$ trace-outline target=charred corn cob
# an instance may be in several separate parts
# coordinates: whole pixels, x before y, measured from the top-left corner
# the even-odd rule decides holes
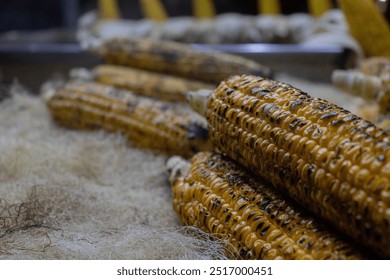
[[[178,101],[183,102],[185,101],[187,92],[202,89],[210,89],[214,88],[213,85],[201,82],[173,76],[156,73],[127,67],[111,65],[101,65],[94,68],[93,70],[96,81],[106,84],[132,91],[137,94],[169,101]]]
[[[260,176],[268,178],[276,188],[284,190],[291,197],[327,220],[339,229],[359,242],[370,247],[387,258],[390,254],[390,135],[372,124],[343,109],[323,100],[311,97],[306,93],[289,85],[263,78],[243,75],[234,77],[222,82],[208,100],[206,114],[209,125],[209,135],[216,148]]]
[[[184,156],[189,156],[197,151],[210,149],[210,144],[208,140],[207,130],[200,122],[192,119],[190,114],[183,111],[173,111],[169,104],[136,96],[127,91],[120,90],[107,86],[95,83],[71,83],[63,88],[57,89],[55,93],[48,98],[47,105],[54,119],[60,124],[68,127],[80,129],[93,129],[97,128],[122,133],[133,143],[141,147],[159,150],[171,154],[180,154]]]
[[[348,23],[351,35],[359,42],[367,56],[381,56],[390,57],[390,28],[386,20],[372,0],[339,0],[339,5],[345,16]]]
[[[218,238],[225,239],[233,246],[233,257],[247,259],[358,259],[363,257],[352,246],[324,228],[321,224],[290,201],[285,199],[260,178],[255,179],[236,164],[218,154],[206,152],[194,155],[190,167],[188,162],[173,157],[167,163],[170,174],[170,180],[172,184],[173,206],[183,222],[211,233]]]
[[[256,74],[266,76],[270,75],[269,69],[253,61],[240,57],[232,55],[215,52],[209,53],[204,53],[196,50],[186,44],[166,41],[158,41],[147,39],[136,39],[114,38],[104,41],[100,46],[92,47],[92,50],[104,58],[110,64],[124,65],[142,69],[194,79],[202,80],[208,82],[218,82],[234,74]]]

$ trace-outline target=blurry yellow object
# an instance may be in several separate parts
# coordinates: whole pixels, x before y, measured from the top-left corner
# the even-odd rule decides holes
[[[197,18],[213,18],[216,14],[216,12],[214,4],[212,0],[192,0],[193,10],[194,16]]]
[[[279,14],[281,13],[280,0],[258,0],[258,9],[260,14]]]
[[[310,14],[316,17],[320,16],[325,12],[333,8],[332,1],[330,0],[308,0],[308,5]],[[357,1],[361,1],[359,0],[355,0],[355,2]]]
[[[140,0],[141,6],[145,17],[152,20],[161,21],[168,19],[168,15],[161,1],[162,0]]]
[[[120,12],[116,0],[98,0],[98,4],[99,14],[100,18],[107,19],[117,19],[121,17],[120,14]]]
[[[351,35],[358,41],[364,51],[366,56],[383,56],[390,57],[390,27],[386,20],[372,0],[339,0],[339,6],[344,13],[349,26]]]

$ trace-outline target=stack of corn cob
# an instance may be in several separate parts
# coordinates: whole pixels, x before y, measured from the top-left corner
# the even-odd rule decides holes
[[[95,46],[90,50],[101,56],[108,64],[99,65],[92,70],[88,81],[78,82],[71,82],[64,87],[57,89],[46,94],[48,107],[57,123],[69,127],[80,129],[100,128],[125,134],[131,142],[138,146],[161,151],[168,154],[178,154],[187,157],[198,151],[210,150],[210,143],[204,121],[188,110],[181,109],[176,103],[184,102],[188,91],[213,88],[215,83],[224,78],[236,73],[255,73],[268,76],[270,73],[268,68],[252,61],[239,57],[218,53],[201,53],[184,44],[145,40],[134,40],[117,38],[105,41],[99,46]]]
[[[388,130],[390,129],[390,58],[384,57],[371,57],[362,60],[360,64],[356,69],[348,70],[335,70],[332,75],[332,81],[335,86],[352,95],[361,97],[368,102],[364,104],[359,108],[359,115],[371,121],[382,128]]]
[[[214,92],[203,95],[189,95],[194,107],[207,118],[210,138],[214,145],[214,151],[221,154],[201,153],[195,156],[190,164],[173,157],[168,163],[174,198],[174,208],[185,223],[195,225],[229,241],[237,256],[245,258],[288,258],[341,259],[362,257],[350,242],[357,244],[360,252],[367,250],[385,258],[390,257],[390,162],[390,135],[374,125],[343,109],[324,100],[314,98],[292,86],[260,77],[244,76],[232,77],[220,83]],[[329,231],[320,230],[316,219],[321,219]],[[311,211],[317,218],[307,218],[303,208]],[[281,194],[289,197],[301,206],[297,207],[288,199],[284,200]],[[348,237],[347,243],[341,240],[336,231]]]
[[[173,82],[180,77],[202,79],[210,83],[221,81],[214,91],[194,91],[189,94],[190,104],[206,117],[207,127],[193,122],[187,114],[169,110],[169,103],[135,95],[126,90],[114,88],[112,84],[125,89],[136,82],[138,78],[128,79],[126,75],[118,74],[108,65],[99,66],[94,70],[96,80],[110,85],[93,82],[83,83],[69,83],[66,87],[55,90],[48,98],[48,106],[55,120],[63,125],[80,129],[102,128],[123,133],[140,146],[157,149],[176,155],[167,162],[173,197],[173,207],[184,223],[196,226],[226,241],[227,254],[232,258],[259,259],[361,259],[372,253],[390,258],[390,146],[390,135],[347,111],[323,100],[312,98],[307,94],[291,86],[264,78],[268,73],[256,64],[219,54],[197,54],[181,46],[144,41],[134,42],[116,38],[100,46],[97,51],[110,63],[120,64],[124,72],[130,66],[148,71],[152,70],[170,74]],[[151,96],[145,85],[133,90]],[[250,74],[254,72],[259,76],[244,75],[234,76],[235,71]],[[148,78],[140,78],[147,72],[140,72],[139,79],[148,84]],[[172,101],[171,88],[167,85],[168,99]],[[177,156],[189,157],[195,154],[189,162]],[[108,69],[109,75],[101,74]],[[151,85],[157,92],[159,87]]]

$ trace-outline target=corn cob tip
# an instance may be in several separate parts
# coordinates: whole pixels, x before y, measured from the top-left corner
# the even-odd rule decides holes
[[[95,80],[96,75],[94,71],[89,70],[86,68],[74,68],[70,70],[69,75],[70,79],[77,81],[83,82],[87,82]]]
[[[168,178],[170,183],[173,184],[178,178],[184,174],[188,173],[190,167],[190,163],[183,158],[179,156],[172,156],[167,160],[166,167],[168,174]]]
[[[362,97],[368,99],[375,99],[377,94],[381,87],[381,79],[377,77],[369,75],[366,75],[360,72],[353,70],[333,70],[331,78],[333,84],[340,89],[353,95]]]
[[[193,110],[202,116],[206,116],[207,103],[210,97],[214,94],[211,90],[202,89],[195,91],[191,91],[187,93],[187,101]]]

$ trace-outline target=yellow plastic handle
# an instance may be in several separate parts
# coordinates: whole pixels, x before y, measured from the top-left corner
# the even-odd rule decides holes
[[[322,15],[325,12],[333,8],[332,1],[330,0],[308,0],[308,6],[310,14],[316,17],[318,17]],[[357,0],[359,1],[361,0]]]
[[[116,0],[98,0],[98,6],[99,14],[100,18],[105,19],[117,19],[121,17],[120,11],[119,10],[118,5]]]
[[[144,16],[149,19],[159,21],[163,21],[167,19],[168,15],[161,1],[159,0],[140,0],[141,5]]]
[[[211,0],[192,0],[193,10],[194,16],[197,18],[211,18],[215,17],[216,13],[215,7],[213,1]]]
[[[281,14],[281,11],[280,0],[258,0],[258,8],[259,14]]]

